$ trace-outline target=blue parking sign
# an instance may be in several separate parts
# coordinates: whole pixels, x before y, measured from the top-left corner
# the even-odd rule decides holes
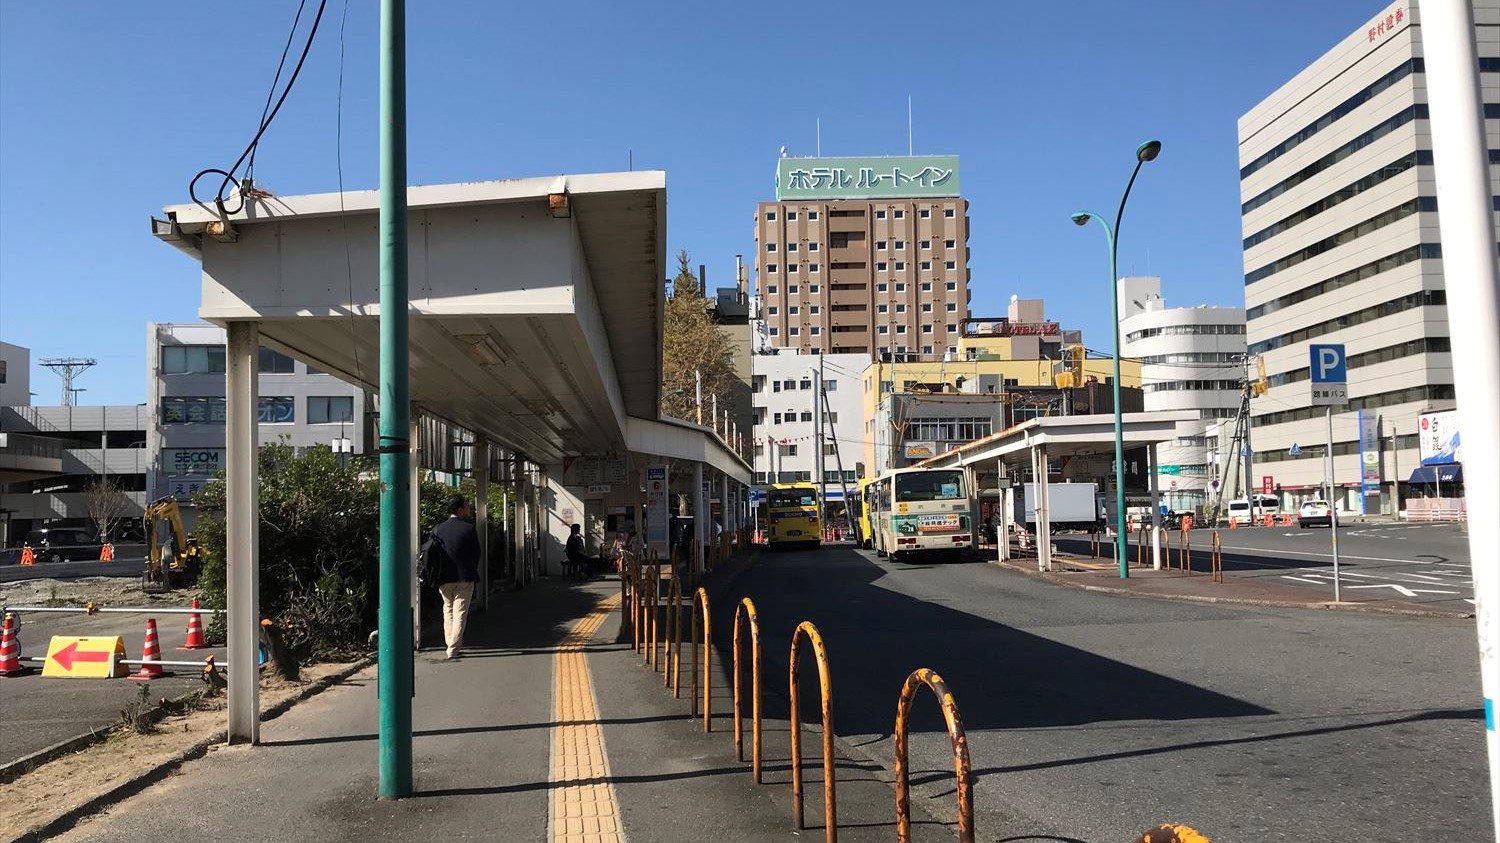
[[[1310,345],[1310,381],[1315,384],[1347,384],[1347,368],[1344,344],[1323,344],[1321,345]]]

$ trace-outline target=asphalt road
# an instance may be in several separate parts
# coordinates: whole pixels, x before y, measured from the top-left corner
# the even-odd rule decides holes
[[[29,579],[50,578],[60,579],[97,576],[112,577],[140,577],[144,572],[145,560],[143,555],[117,557],[112,562],[89,561],[70,561],[58,563],[43,562],[28,566],[10,564],[0,565],[0,583],[16,582]]]
[[[98,680],[40,677],[40,664],[30,663],[36,670],[21,677],[0,678],[0,763],[7,763],[61,741],[118,722],[120,711],[137,695],[141,683],[120,679]],[[121,635],[129,658],[141,658],[147,615],[106,614],[102,615],[29,613],[22,616],[21,638],[24,657],[43,657],[52,635]],[[200,661],[211,652],[223,663],[224,649],[179,652],[175,649],[184,643],[187,615],[159,614],[155,616],[164,660]],[[176,675],[148,682],[152,698],[173,697],[202,686],[198,670],[191,668],[174,668]]]
[[[832,668],[836,733],[872,759],[891,767],[893,714],[900,683],[914,667],[931,667],[947,679],[967,726],[980,840],[1027,839],[1033,835],[1093,843],[1127,839],[1159,821],[1187,821],[1217,840],[1294,839],[1360,840],[1491,840],[1473,621],[1181,603],[1128,598],[1071,589],[980,563],[941,565],[893,564],[841,546],[794,554],[765,554],[736,581],[727,599],[754,596],[761,617],[770,710],[785,707],[786,646],[797,621],[813,620],[827,640]],[[934,701],[922,698],[913,724],[912,763],[916,797],[940,816],[952,816],[952,752]],[[806,679],[807,722],[817,722],[815,680]],[[1350,538],[1357,541],[1392,543],[1373,535]]]

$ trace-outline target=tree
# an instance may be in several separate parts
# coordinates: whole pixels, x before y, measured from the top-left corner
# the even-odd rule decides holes
[[[101,477],[88,483],[83,491],[89,517],[95,524],[101,541],[111,541],[115,525],[123,516],[129,505],[129,500],[116,484],[108,479]]]
[[[711,316],[712,304],[701,290],[687,251],[682,249],[678,255],[679,265],[665,309],[663,345],[663,369],[661,411],[663,415],[697,422],[698,417],[695,400],[695,373],[701,374],[705,425],[712,427],[714,422],[708,416],[712,395],[720,396],[721,411],[730,407],[729,401],[736,378],[733,368],[733,348],[729,335],[716,324]]]

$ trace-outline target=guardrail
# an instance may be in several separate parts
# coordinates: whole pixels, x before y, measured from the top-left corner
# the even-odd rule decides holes
[[[692,622],[693,660],[692,685],[692,715],[697,716],[699,671],[699,620],[701,611],[703,659],[703,729],[705,733],[712,731],[711,712],[711,677],[710,673],[712,652],[711,645],[711,618],[708,594],[704,588],[700,587],[695,590],[691,611]]]
[[[801,758],[800,698],[798,685],[799,671],[800,642],[805,637],[810,641],[818,667],[822,714],[826,842],[837,843],[836,786],[831,680],[826,646],[818,629],[811,621],[802,621],[793,633],[790,652],[789,675],[791,753],[794,822],[798,829],[805,829],[803,810],[803,782]]]
[[[667,669],[663,671],[664,686],[671,687],[674,698],[680,698],[680,678],[682,635],[682,587],[680,577],[673,571],[668,587],[666,629]]]
[[[911,837],[908,736],[911,705],[918,687],[925,684],[937,697],[945,719],[953,750],[958,802],[957,833],[959,843],[975,843],[972,791],[972,770],[962,720],[952,694],[943,679],[931,669],[919,668],[908,676],[901,689],[894,728],[897,837],[899,843],[910,843]]]
[[[1191,577],[1193,572],[1191,556],[1191,521],[1184,521],[1180,530],[1178,567]]]
[[[741,617],[746,619],[749,632],[751,651],[752,693],[751,713],[752,727],[752,772],[756,783],[762,783],[761,642],[757,610],[751,598],[745,596],[736,607],[733,625],[733,696],[734,736],[737,760],[744,762],[742,714],[741,660]]]
[[[1219,531],[1215,529],[1211,532],[1210,553],[1210,567],[1211,581],[1220,583],[1224,582],[1222,543]]]
[[[113,613],[130,614],[226,614],[228,610],[218,609],[196,608],[132,607],[102,607],[92,603],[82,607],[14,606],[0,607],[0,614],[9,613],[83,613],[88,615]]]

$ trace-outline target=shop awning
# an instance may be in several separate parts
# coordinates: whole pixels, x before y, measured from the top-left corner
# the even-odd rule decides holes
[[[1408,482],[1413,485],[1434,485],[1438,483],[1462,483],[1462,464],[1445,464],[1443,465],[1421,466],[1414,470]]]

